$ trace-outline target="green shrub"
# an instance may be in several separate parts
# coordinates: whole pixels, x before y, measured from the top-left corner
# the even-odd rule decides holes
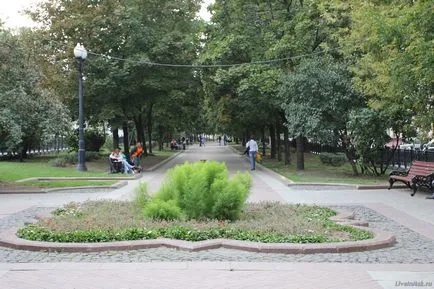
[[[140,182],[138,187],[135,190],[135,197],[134,202],[140,207],[144,207],[149,202],[151,198],[148,192],[148,187],[146,183],[144,182]]]
[[[65,167],[69,164],[77,164],[78,160],[78,153],[76,152],[68,152],[70,153],[59,154],[59,157],[49,162],[51,166],[60,167]],[[85,161],[88,161],[97,160],[101,157],[98,152],[86,151],[85,154]]]
[[[174,201],[188,219],[202,219],[207,218],[224,220],[223,219],[233,220],[238,217],[247,198],[249,190],[251,186],[251,178],[249,174],[238,174],[230,181],[226,164],[213,161],[205,162],[187,163],[177,166],[169,171],[165,180],[160,190],[156,194],[155,199],[166,202],[170,200]]]
[[[182,216],[182,210],[177,205],[175,200],[163,201],[159,199],[153,199],[144,207],[143,212],[145,216],[152,219],[161,220],[166,220],[168,221],[178,219]]]
[[[85,147],[86,151],[99,151],[103,145],[105,141],[104,135],[100,132],[94,129],[85,129],[84,131],[84,135]],[[78,146],[79,134],[78,130],[79,129],[71,131],[71,132],[68,137],[67,142],[69,148],[74,151],[78,151],[79,147]]]
[[[242,174],[238,173],[232,180],[226,182],[221,180],[217,181],[213,187],[213,192],[215,195],[215,200],[214,204],[212,208],[212,217],[215,218],[229,220],[237,220],[241,212],[242,208],[247,198],[250,186],[245,185],[247,173]]]
[[[68,163],[65,158],[57,158],[55,159],[50,161],[49,164],[54,167],[66,167]]]
[[[338,154],[332,153],[321,153],[320,155],[320,159],[323,164],[330,165],[336,167],[338,167],[344,165],[347,161],[347,159],[344,153],[336,153]]]
[[[101,156],[100,155],[98,151],[85,151],[85,160],[88,161],[96,160],[100,159]]]

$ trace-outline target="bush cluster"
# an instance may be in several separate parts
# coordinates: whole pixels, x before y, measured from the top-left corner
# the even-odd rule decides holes
[[[167,176],[161,188],[152,199],[144,208],[144,215],[151,218],[169,220],[176,219],[182,216],[188,219],[208,219],[231,220],[237,219],[241,212],[248,195],[251,184],[251,176],[247,173],[238,173],[230,180],[226,164],[213,161],[207,162],[187,163],[177,166],[169,171]]]
[[[58,158],[54,159],[49,162],[50,165],[56,167],[65,167],[68,165],[72,164],[76,164],[78,160],[78,153],[76,152],[70,152],[65,154],[61,154]],[[86,151],[85,154],[85,161],[90,161],[99,159],[100,157],[99,153],[95,151]]]
[[[344,153],[321,153],[320,155],[320,159],[323,164],[330,165],[336,167],[338,167],[344,165],[347,161],[347,159]]]
[[[105,140],[104,134],[101,132],[97,130],[93,129],[86,129],[84,132],[84,140],[86,145],[85,146],[86,151],[99,151],[104,144]],[[78,151],[78,145],[79,135],[78,128],[77,130],[71,131],[67,141],[69,148],[70,148],[75,151]]]

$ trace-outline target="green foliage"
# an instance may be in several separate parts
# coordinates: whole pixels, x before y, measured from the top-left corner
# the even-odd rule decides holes
[[[64,167],[68,165],[75,164],[78,162],[78,153],[76,152],[68,152],[70,153],[60,154],[58,158],[55,158],[57,159],[49,161],[50,165],[57,167]],[[93,151],[86,151],[85,154],[85,161],[90,161],[97,160],[101,158],[99,152]]]
[[[64,135],[69,126],[69,110],[60,101],[58,96],[52,90],[43,88],[40,84],[43,78],[40,67],[38,67],[32,53],[34,45],[30,46],[27,42],[32,34],[27,30],[21,30],[19,34],[14,34],[0,27],[0,61],[1,65],[0,70],[0,121],[0,147],[10,152],[16,152],[20,153],[28,149],[35,148],[44,143],[44,141],[58,135]]]
[[[432,96],[434,91],[433,81],[434,77],[434,59],[432,54],[433,46],[434,17],[432,1],[400,1],[396,0],[386,1],[358,1],[352,0],[352,32],[341,40],[350,47],[345,53],[352,56],[357,55],[353,68],[355,75],[354,82],[356,87],[369,96],[371,107],[387,113],[392,120],[392,126],[395,132],[406,134],[416,127],[420,131],[429,132],[434,121],[433,114]]]
[[[98,201],[87,201],[83,203],[69,203],[63,207],[53,211],[53,217],[40,219],[37,223],[20,229],[18,233],[22,237],[34,240],[61,242],[100,242],[164,238],[172,238],[191,241],[199,241],[217,238],[224,238],[264,242],[293,242],[297,243],[338,242],[346,240],[356,240],[372,238],[372,234],[352,227],[339,225],[330,221],[330,217],[336,215],[336,212],[330,209],[317,206],[310,206],[297,204],[293,205],[277,203],[263,203],[249,204],[245,207],[238,221],[231,222],[212,220],[167,220],[143,218],[143,209],[138,208],[136,202],[122,202],[110,200],[102,200]],[[168,212],[173,213],[172,209],[177,206],[172,201],[166,202],[154,199],[155,204],[159,202],[166,203],[155,208],[156,212],[163,207],[162,216],[167,217]],[[172,206],[169,210],[167,206]]]
[[[151,197],[149,194],[148,189],[147,183],[143,182],[140,182],[138,186],[135,190],[135,197],[134,202],[135,202],[137,206],[142,208],[146,206],[146,204],[150,201]]]
[[[57,158],[53,160],[51,160],[50,159],[49,164],[54,167],[65,167],[69,164],[65,158]]]
[[[104,135],[100,132],[98,130],[92,129],[86,129],[84,132],[85,150],[88,151],[98,152],[100,150],[103,145],[105,141]],[[79,135],[77,134],[79,134],[78,130],[74,130],[69,134],[67,142],[68,142],[69,149],[74,151],[78,151]]]
[[[144,215],[148,218],[159,220],[164,220],[168,221],[178,219],[182,216],[182,210],[177,204],[175,200],[171,200],[165,201],[158,199],[153,199],[148,202],[145,206],[143,210]]]
[[[95,152],[99,152],[105,141],[105,139],[104,135],[100,132],[96,130],[86,130],[84,135],[85,139],[85,147],[86,151]]]
[[[320,159],[323,164],[330,165],[336,167],[337,167],[341,166],[348,162],[347,158],[346,158],[345,154],[341,153],[336,153],[338,154],[332,153],[321,153],[320,155]]]
[[[196,219],[207,218],[235,220],[238,217],[247,198],[251,183],[250,175],[246,173],[242,174],[238,173],[231,181],[225,164],[213,161],[188,163],[177,166],[169,171],[165,180],[160,190],[156,193],[155,198],[162,201],[174,200],[188,219]]]
[[[70,216],[79,217],[83,215],[80,211],[78,206],[77,203],[71,202],[63,206],[62,208],[57,208],[53,211],[51,213],[56,216]]]
[[[19,229],[17,234],[20,238],[37,241],[60,242],[103,242],[152,239],[161,238],[170,238],[189,241],[200,241],[212,239],[221,238],[250,241],[268,243],[321,243],[328,242],[331,240],[322,234],[300,235],[302,234],[288,235],[273,232],[263,233],[256,231],[245,231],[224,226],[217,228],[205,230],[198,230],[190,227],[174,226],[163,227],[154,229],[140,228],[132,228],[120,230],[96,230],[63,232],[54,232],[38,226],[32,225],[28,225]],[[349,232],[360,240],[372,238],[373,234],[369,232],[358,230],[349,226],[345,226],[342,231]],[[330,228],[335,226],[330,224]]]
[[[353,112],[350,120],[348,123],[348,127],[352,133],[352,142],[359,157],[359,163],[363,171],[375,174],[376,175],[381,175],[385,173],[388,168],[387,163],[384,163],[381,156],[384,149],[384,146],[391,138],[385,133],[390,126],[391,120],[382,112],[367,108],[362,110]]]

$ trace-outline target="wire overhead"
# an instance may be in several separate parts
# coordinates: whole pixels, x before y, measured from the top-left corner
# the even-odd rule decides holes
[[[197,64],[199,65],[191,64],[178,64],[162,63],[152,62],[145,60],[132,60],[124,58],[110,56],[102,54],[95,53],[88,50],[88,54],[103,57],[109,60],[116,60],[152,66],[167,67],[172,67],[195,68],[211,68],[228,67],[232,67],[246,65],[253,65],[268,64],[296,59],[302,58],[314,55],[324,54],[330,51],[335,51],[341,48],[337,48],[335,49],[331,49],[327,51],[322,51],[299,55],[290,57],[274,59],[265,60],[261,60],[249,62],[229,64],[215,64],[203,65]]]

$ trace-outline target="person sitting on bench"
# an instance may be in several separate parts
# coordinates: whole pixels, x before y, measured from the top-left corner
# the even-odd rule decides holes
[[[117,148],[111,153],[110,158],[114,164],[119,163],[121,163],[125,174],[128,174],[135,173],[134,168],[134,166],[130,165],[127,161],[126,157],[122,152],[120,148]]]

